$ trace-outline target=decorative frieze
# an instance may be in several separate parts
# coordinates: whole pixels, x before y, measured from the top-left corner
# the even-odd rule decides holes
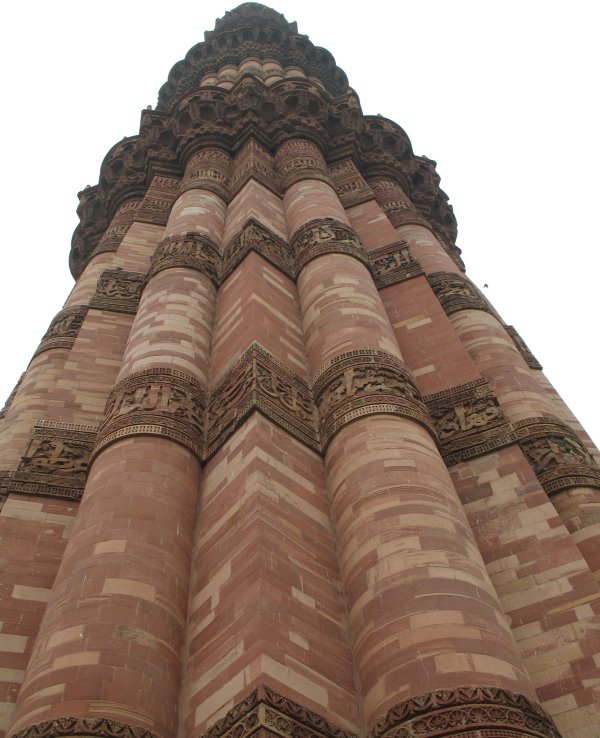
[[[11,738],[57,738],[57,736],[93,736],[99,738],[157,738],[155,734],[138,726],[132,726],[112,719],[106,718],[58,717],[51,720],[41,722],[28,727],[12,735]]]
[[[393,708],[377,721],[368,734],[368,738],[440,738],[450,735],[454,738],[471,738],[487,736],[495,738],[522,738],[526,736],[533,738],[562,738],[551,718],[540,706],[521,695],[497,688],[460,687],[452,689],[440,690],[408,700]]]
[[[335,253],[350,255],[370,267],[367,255],[359,239],[349,226],[331,218],[312,220],[303,226],[296,234],[293,239],[292,244],[296,258],[297,273],[311,260],[323,254]]]
[[[141,204],[135,220],[141,222],[165,226],[167,223],[170,212],[175,201],[178,195],[181,181],[177,178],[157,175],[153,179],[147,191]]]
[[[231,193],[232,197],[252,178],[279,196],[280,192],[279,180],[274,168],[272,158],[269,153],[253,139],[250,139],[236,156],[234,163],[234,172],[230,182]]]
[[[90,307],[108,311],[135,314],[137,310],[146,277],[144,273],[124,271],[120,268],[104,270],[98,281],[95,294],[90,303]]]
[[[169,268],[180,267],[193,269],[205,273],[217,286],[220,261],[219,247],[209,238],[201,234],[193,232],[188,233],[164,239],[157,248],[151,260],[151,268],[148,276],[150,278],[159,272]]]
[[[324,450],[339,429],[351,421],[364,416],[383,413],[404,416],[421,423],[434,435],[431,421],[415,383],[401,361],[383,351],[363,349],[344,353],[325,365],[315,378],[313,385],[314,397],[318,412],[321,436],[321,445]]]
[[[97,427],[39,420],[34,427],[30,444],[17,469],[8,481],[7,491],[20,493],[58,497],[79,500],[83,492],[92,450],[96,436]]]
[[[94,453],[115,440],[129,436],[143,434],[166,436],[182,444],[201,457],[203,444],[204,414],[206,403],[205,395],[199,383],[192,377],[182,372],[169,368],[156,368],[134,373],[118,384],[111,393],[108,399],[105,412],[105,419],[101,425]]]
[[[230,195],[231,159],[224,150],[212,148],[205,148],[193,155],[187,164],[185,174],[180,189],[180,193],[193,189],[204,189],[215,193],[224,200],[228,202]]]
[[[82,325],[88,310],[88,305],[78,305],[65,308],[58,313],[52,321],[34,354],[34,356],[45,350],[56,348],[71,348],[75,341]]]
[[[441,272],[436,272],[426,276],[447,316],[461,310],[473,309],[490,312],[489,305],[471,282],[460,274]]]
[[[323,181],[331,185],[331,181],[328,175],[327,168],[321,152],[318,146],[310,141],[301,139],[293,139],[285,142],[278,150],[275,159],[278,174],[280,178],[283,191],[287,190],[292,184],[306,179],[310,179]]]
[[[94,249],[93,256],[105,252],[113,252],[117,250],[127,232],[137,216],[141,204],[141,200],[137,198],[127,201],[119,207],[109,226]]]
[[[511,444],[515,440],[511,425],[501,409],[488,383],[484,379],[480,379],[424,397],[424,401],[434,424],[443,457],[448,466]]]
[[[267,734],[284,738],[357,738],[355,735],[331,723],[320,715],[262,685],[243,700],[235,705],[225,716],[211,727],[201,738],[247,738]]]
[[[539,370],[541,371],[543,367],[537,360],[519,334],[513,326],[505,325],[505,329],[512,340],[515,346],[520,353],[527,364],[532,369]]]
[[[550,417],[540,417],[518,421],[513,424],[516,437],[534,472],[548,494],[556,493],[572,487],[589,486],[600,488],[600,469],[593,458],[573,431],[559,419]]]
[[[254,218],[250,218],[246,224],[225,249],[220,278],[221,283],[230,274],[251,250],[255,251],[293,280],[295,276],[295,266],[292,252],[288,243],[274,234]]]
[[[329,173],[332,179],[337,194],[344,208],[348,208],[368,201],[374,198],[374,193],[367,183],[354,163],[350,158],[329,166]]]
[[[15,386],[9,395],[6,401],[4,407],[0,411],[0,418],[4,417],[12,404],[13,401],[25,376],[26,372],[23,372],[20,377]]]
[[[212,455],[236,429],[251,412],[257,410],[312,449],[319,450],[315,411],[309,387],[257,343],[253,343],[211,392],[207,413],[206,456]]]
[[[405,240],[400,241],[368,253],[376,286],[380,289],[414,277],[423,274],[423,268],[411,253]]]

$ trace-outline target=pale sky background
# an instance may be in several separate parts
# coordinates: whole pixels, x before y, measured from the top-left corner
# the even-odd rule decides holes
[[[467,273],[485,292],[507,323],[514,324],[556,387],[593,437],[600,444],[600,404],[597,391],[600,238],[597,226],[600,160],[600,119],[598,99],[600,3],[590,0],[553,1],[415,0],[411,2],[330,2],[273,0],[272,4],[316,44],[328,48],[358,94],[365,114],[382,114],[404,127],[416,152],[436,160],[443,187],[454,206]],[[139,0],[80,2],[34,0],[10,4],[3,10],[0,50],[3,105],[1,201],[2,212],[0,408],[29,360],[52,317],[59,311],[73,284],[67,263],[72,233],[76,225],[77,191],[97,183],[101,161],[114,142],[138,132],[141,109],[154,104],[170,69],[234,3]]]

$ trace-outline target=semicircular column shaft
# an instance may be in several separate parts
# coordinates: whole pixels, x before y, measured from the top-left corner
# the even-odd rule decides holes
[[[532,697],[533,691],[447,471],[428,427],[428,419],[413,381],[403,363],[394,334],[356,238],[333,189],[327,182],[325,165],[317,147],[303,140],[283,144],[277,154],[286,192],[284,202],[289,231],[300,269],[298,287],[309,363],[320,420],[322,442],[328,443],[325,459],[345,592],[348,600],[352,642],[362,694],[365,718],[369,726],[400,702],[423,693],[473,684],[505,688]]]
[[[225,205],[221,196],[204,188],[201,178],[174,203],[164,237],[153,258],[150,274],[133,326],[116,386],[110,396],[75,529],[67,547],[16,708],[12,732],[36,730],[40,722],[60,717],[76,718],[76,732],[84,734],[96,718],[109,718],[128,727],[141,727],[159,736],[175,736],[177,725],[177,705],[181,675],[180,655],[184,638],[192,538],[200,476],[200,456],[203,439],[203,413],[215,294],[212,273],[223,228]]]

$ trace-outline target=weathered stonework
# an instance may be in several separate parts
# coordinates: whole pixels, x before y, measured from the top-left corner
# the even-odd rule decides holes
[[[593,445],[547,384],[525,343],[463,274],[455,218],[432,159],[416,155],[404,130],[383,116],[364,116],[358,97],[328,51],[316,47],[280,14],[256,2],[229,11],[172,70],[155,107],[142,111],[139,134],[123,138],[106,154],[97,185],[82,190],[69,262],[77,282],[63,309],[52,322],[0,422],[0,532],[3,578],[0,584],[0,738],[203,738],[596,738],[600,733],[600,478]]]
[[[203,443],[205,398],[203,390],[194,378],[182,372],[168,368],[145,370],[131,375],[117,385],[108,398],[105,414],[105,420],[100,428],[94,454],[115,440],[133,435],[160,435],[168,437],[184,445],[196,454],[201,457]]]
[[[392,414],[411,418],[423,424],[427,429],[432,430],[430,420],[414,381],[400,362],[394,357],[380,351],[357,350],[343,354],[324,366],[315,378],[313,390],[318,411],[321,434],[321,444],[324,449],[335,433],[348,422],[372,414]]]
[[[208,404],[206,442],[206,456],[212,455],[236,429],[251,412],[258,410],[310,447],[317,450],[319,445],[315,424],[315,412],[310,390],[299,378],[294,376],[258,344],[253,344],[240,358],[212,391]]]
[[[514,442],[515,436],[488,383],[482,379],[424,397],[424,401],[432,418],[446,464],[450,466],[465,459],[483,454]]]
[[[96,292],[90,303],[90,308],[135,314],[146,278],[145,273],[131,272],[117,268],[104,271],[98,281]]]
[[[80,499],[84,488],[91,454],[98,428],[45,421],[39,421],[34,427],[30,444],[17,469],[12,475],[7,485],[7,491],[22,494],[50,496],[66,498],[76,500]]]
[[[3,407],[0,411],[0,418],[4,417],[9,409],[17,393],[25,375],[25,372],[21,374],[21,375],[15,386],[9,395]]]
[[[82,325],[88,310],[88,306],[84,305],[79,305],[65,308],[56,315],[42,339],[34,354],[36,356],[43,351],[55,348],[71,348],[75,341]]]
[[[532,468],[549,495],[572,487],[585,486],[600,488],[600,469],[575,433],[567,426],[556,418],[534,418],[514,422],[515,435]]]

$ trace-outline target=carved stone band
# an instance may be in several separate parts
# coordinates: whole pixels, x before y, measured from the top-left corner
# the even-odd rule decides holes
[[[75,341],[87,313],[88,309],[88,305],[79,305],[68,307],[59,312],[52,321],[34,354],[34,357],[41,352],[49,349],[58,348],[71,348]]]
[[[357,350],[340,355],[324,366],[314,380],[313,391],[319,419],[322,446],[324,450],[338,430],[351,421],[372,414],[390,414],[403,416],[421,423],[435,437],[431,421],[415,383],[401,361],[384,351],[370,350]]]
[[[357,738],[355,735],[331,723],[322,716],[279,694],[268,687],[261,685],[243,700],[235,705],[227,714],[207,731],[202,738],[246,738],[263,735],[266,733],[283,738]]]
[[[30,444],[17,469],[12,475],[7,485],[7,492],[57,497],[76,500],[81,498],[85,484],[89,462],[98,427],[45,421],[38,421],[34,427]]]
[[[541,417],[518,421],[513,424],[516,437],[535,474],[548,494],[556,493],[572,487],[585,486],[600,488],[600,469],[574,432],[557,418]]]
[[[217,286],[220,260],[219,248],[212,240],[205,236],[194,232],[189,232],[182,235],[173,236],[162,241],[157,248],[152,258],[150,271],[148,277],[150,278],[159,272],[169,268],[178,267],[190,268],[205,273]]]
[[[536,370],[542,370],[542,365],[537,360],[528,347],[517,331],[513,326],[505,325],[505,329],[516,347],[529,367]]]
[[[205,401],[205,394],[196,379],[182,372],[169,368],[159,368],[146,370],[132,374],[115,387],[108,398],[104,421],[100,428],[98,440],[93,453],[95,455],[108,444],[123,437],[147,434],[165,436],[185,446],[198,456],[202,457]]]
[[[442,272],[435,272],[427,276],[428,281],[447,315],[462,310],[472,309],[490,312],[490,307],[472,283],[465,277],[458,274]]]
[[[510,444],[514,442],[515,438],[508,420],[504,415],[488,383],[483,378],[424,397],[424,401],[433,420],[443,458],[448,466]]]
[[[212,391],[207,413],[206,456],[212,455],[235,430],[252,411],[257,410],[312,449],[319,451],[318,435],[316,429],[316,415],[310,391],[307,385],[255,342],[246,351]]]
[[[349,226],[331,218],[312,220],[303,226],[296,234],[291,242],[296,256],[296,264],[297,274],[311,260],[323,254],[333,253],[346,254],[354,257],[370,268],[369,261],[366,252],[357,236]]]
[[[76,736],[80,738],[87,736],[93,736],[99,738],[156,738],[155,734],[143,728],[136,726],[131,726],[109,718],[100,718],[62,717],[38,723],[13,734],[10,738],[57,738],[61,736]]]
[[[292,252],[288,243],[274,234],[254,218],[250,218],[246,224],[229,244],[226,249],[221,267],[220,282],[227,278],[248,253],[253,250],[259,254],[291,279],[295,279],[296,271]]]
[[[450,735],[454,738],[473,738],[481,736],[508,738],[562,738],[549,715],[539,706],[521,695],[495,688],[464,687],[437,691],[408,700],[393,708],[380,719],[369,732],[368,738],[439,738]]]
[[[400,241],[388,246],[369,252],[369,258],[376,285],[379,289],[414,277],[423,274],[423,270],[421,266],[411,253],[405,240]]]
[[[102,273],[97,284],[96,292],[90,303],[90,307],[102,310],[135,314],[137,309],[146,277],[144,273],[124,271],[120,268],[106,270]]]

